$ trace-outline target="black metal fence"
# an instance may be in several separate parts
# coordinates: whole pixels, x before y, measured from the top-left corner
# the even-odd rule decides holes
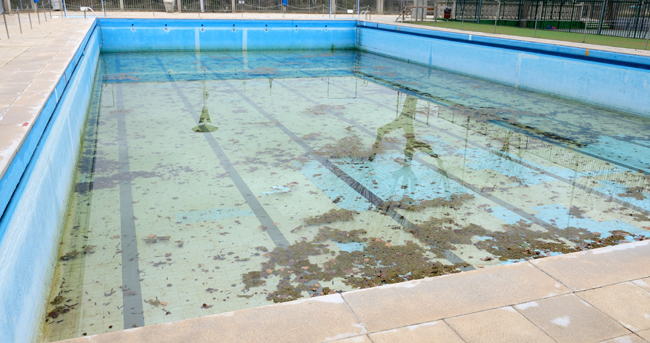
[[[530,28],[536,27],[542,29],[636,38],[646,38],[650,33],[650,0],[501,0],[447,0],[441,1],[427,0],[427,6],[438,8],[437,12],[438,18],[442,18],[446,8],[449,19],[469,22],[494,24],[496,19],[497,25]],[[203,0],[180,0],[181,12],[252,12],[329,13],[331,0],[288,0],[287,6],[282,6],[282,0]],[[103,8],[109,10],[165,11],[164,0],[83,0],[65,0],[67,10],[77,10],[81,7],[91,7],[96,13]],[[373,13],[394,14],[400,13],[403,9],[414,4],[414,0],[379,0],[360,0],[361,10]],[[337,0],[333,13],[344,14],[351,12],[358,13],[358,0]],[[31,10],[32,0],[10,0],[11,10]],[[57,9],[62,0],[41,0],[40,6],[50,7],[49,1],[55,2],[53,8]],[[179,0],[174,0],[174,10],[179,11]]]
[[[606,0],[570,1],[565,0],[505,1],[484,1],[478,0],[464,1],[455,1],[455,19],[479,23],[494,23],[496,18],[498,25],[533,28],[537,19],[537,27],[542,29],[593,34],[637,38],[645,38],[650,28],[650,0]]]
[[[281,0],[235,0],[233,9],[233,0],[181,0],[181,12],[278,12],[299,13],[329,13],[330,0],[287,0],[287,6],[283,8]],[[103,0],[75,0],[65,0],[65,9],[73,11],[78,11],[80,7],[90,7],[96,12],[104,8],[108,10],[145,11],[165,11],[164,0]],[[383,0],[383,14],[397,14],[404,6],[412,5],[413,0]],[[358,0],[337,0],[332,13],[345,14],[351,10],[357,14]],[[31,5],[32,0],[10,0],[11,9],[27,10]],[[360,0],[361,10],[377,13],[377,0]],[[57,4],[62,4],[62,0],[53,0],[55,9],[59,8]],[[174,8],[177,12],[179,8],[178,0],[174,0]]]

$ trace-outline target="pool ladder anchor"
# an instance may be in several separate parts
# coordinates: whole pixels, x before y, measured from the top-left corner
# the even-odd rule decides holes
[[[207,106],[207,100],[208,96],[206,80],[203,83],[203,93],[204,103],[199,120],[198,125],[191,129],[195,132],[211,132],[215,131],[219,128],[211,124],[211,120]]]

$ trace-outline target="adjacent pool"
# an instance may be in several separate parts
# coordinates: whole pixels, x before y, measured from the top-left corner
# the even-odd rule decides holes
[[[28,256],[43,269],[21,273],[53,281],[12,298],[4,291],[3,304],[42,324],[41,339],[50,341],[196,317],[356,289],[459,272],[645,239],[650,232],[650,154],[648,98],[650,63],[642,57],[456,34],[356,21],[279,21],[101,20],[66,78],[65,95],[88,94],[75,103],[63,97],[54,114],[25,175],[38,175],[40,169],[58,170],[62,152],[67,154],[69,172],[49,172],[58,188],[42,196],[22,183],[44,183],[34,176],[21,180],[0,224],[0,238],[7,242],[20,232],[15,256]],[[40,202],[53,206],[51,199],[62,200],[62,208],[35,211],[39,225],[22,222]],[[47,151],[53,139],[70,138]],[[68,126],[58,131],[56,125],[65,119]],[[39,292],[50,295],[43,302]]]

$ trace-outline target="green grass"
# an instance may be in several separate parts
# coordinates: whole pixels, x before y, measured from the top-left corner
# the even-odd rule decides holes
[[[644,50],[646,42],[644,39],[639,39],[587,34],[585,43],[599,45]],[[478,32],[494,33],[494,25],[470,23],[465,22],[464,24],[458,21],[438,21],[435,25],[435,27],[454,29],[460,30],[462,25],[462,30]],[[583,42],[583,33],[572,33],[537,29],[537,38],[571,42]],[[534,33],[533,29],[503,26],[497,26],[496,33],[500,34],[527,37],[533,37]],[[416,22],[419,24],[429,26],[434,26],[434,22]]]

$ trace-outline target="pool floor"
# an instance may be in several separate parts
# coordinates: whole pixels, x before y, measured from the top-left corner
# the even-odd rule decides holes
[[[64,231],[43,336],[50,341],[185,319],[314,296],[451,273],[643,239],[650,231],[648,178],[650,155],[647,119],[357,51],[242,52],[102,54],[70,211]]]

